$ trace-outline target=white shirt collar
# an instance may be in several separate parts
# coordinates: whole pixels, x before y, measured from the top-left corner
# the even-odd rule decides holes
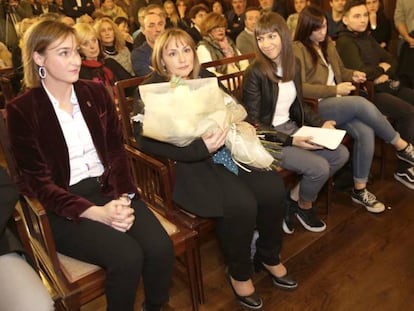
[[[45,90],[50,100],[55,108],[58,107],[59,103],[59,102],[50,92],[47,88],[43,80],[41,82],[43,87]],[[77,105],[78,104],[78,100],[74,89],[74,86],[72,85],[70,101],[73,105]]]

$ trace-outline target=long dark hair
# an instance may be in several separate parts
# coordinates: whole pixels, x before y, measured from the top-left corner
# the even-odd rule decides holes
[[[327,21],[325,14],[319,6],[311,6],[305,7],[299,15],[298,22],[294,38],[294,40],[302,42],[310,54],[312,59],[313,64],[316,65],[319,56],[316,50],[315,50],[313,41],[310,38],[312,32],[322,28],[323,23]],[[326,35],[324,40],[319,43],[324,58],[328,61],[327,48],[328,40],[328,36]]]
[[[283,17],[277,13],[271,12],[265,12],[260,17],[256,25],[254,33],[256,40],[255,39],[256,53],[256,62],[258,63],[261,70],[269,79],[277,83],[281,80],[284,82],[293,80],[295,76],[295,57],[293,53],[291,34]],[[277,32],[280,36],[282,48],[281,49],[280,55],[283,72],[282,77],[278,77],[276,74],[277,68],[277,64],[266,56],[260,49],[257,41],[257,37],[271,32]]]

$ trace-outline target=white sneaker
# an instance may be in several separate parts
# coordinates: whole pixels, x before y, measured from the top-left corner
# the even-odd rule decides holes
[[[351,197],[353,201],[359,204],[364,205],[367,210],[372,213],[380,213],[384,211],[385,210],[385,206],[382,202],[378,201],[375,195],[367,190],[368,189],[364,189],[364,190],[358,193],[357,193],[353,190],[351,194]]]

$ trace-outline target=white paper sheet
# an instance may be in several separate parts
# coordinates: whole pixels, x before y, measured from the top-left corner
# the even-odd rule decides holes
[[[346,132],[345,130],[335,129],[331,129],[316,127],[304,126],[297,130],[292,136],[301,136],[305,137],[310,136],[312,137],[311,142],[326,148],[333,150],[337,148],[341,142]]]

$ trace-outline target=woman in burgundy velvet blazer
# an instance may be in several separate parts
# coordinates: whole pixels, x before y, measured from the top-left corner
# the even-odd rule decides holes
[[[106,270],[106,285],[107,310],[134,310],[136,291],[142,274],[145,288],[144,310],[159,310],[167,300],[174,259],[172,243],[160,224],[143,202],[134,197],[136,189],[131,180],[130,171],[123,145],[122,134],[113,102],[103,85],[95,82],[78,80],[81,61],[73,29],[65,24],[53,21],[42,21],[31,28],[25,36],[24,60],[25,84],[31,89],[13,101],[7,108],[9,132],[12,149],[20,175],[18,186],[23,193],[37,198],[46,208],[58,251],[69,256],[101,266]]]

